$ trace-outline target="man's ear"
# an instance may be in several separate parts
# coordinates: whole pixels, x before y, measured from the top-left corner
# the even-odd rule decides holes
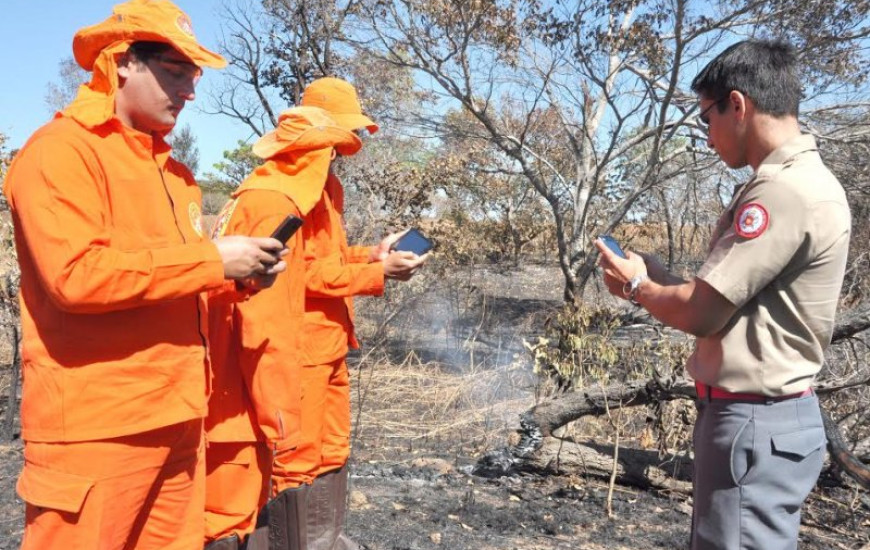
[[[731,90],[729,97],[729,108],[735,111],[735,116],[738,122],[743,122],[746,118],[753,106],[750,98],[741,92],[736,90]]]
[[[117,72],[118,76],[121,81],[126,80],[133,69],[132,66],[138,62],[129,52],[126,52],[118,58],[117,65]]]

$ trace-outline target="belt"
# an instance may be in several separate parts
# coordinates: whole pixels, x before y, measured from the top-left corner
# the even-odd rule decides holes
[[[754,402],[776,402],[809,396],[813,394],[813,389],[809,388],[801,392],[778,396],[768,396],[761,394],[732,392],[705,384],[698,382],[695,383],[698,399],[715,400],[747,401]]]

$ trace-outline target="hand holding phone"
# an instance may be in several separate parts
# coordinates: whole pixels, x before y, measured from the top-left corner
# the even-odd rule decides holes
[[[285,244],[303,224],[303,219],[291,214],[286,217],[270,236]]]
[[[430,251],[434,247],[433,242],[424,236],[419,230],[412,228],[406,233],[392,246],[392,250],[399,251],[409,251],[421,256]]]
[[[613,253],[622,258],[627,258],[627,256],[618,243],[612,236],[604,234],[598,237]]]

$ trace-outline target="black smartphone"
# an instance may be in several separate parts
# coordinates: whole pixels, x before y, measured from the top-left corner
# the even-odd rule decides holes
[[[419,230],[412,228],[406,233],[392,246],[392,250],[401,251],[409,251],[421,256],[433,248],[433,242],[424,236]]]
[[[303,219],[291,214],[286,217],[270,236],[286,244],[286,243],[303,224]]]
[[[618,242],[614,238],[609,235],[602,235],[598,238],[603,241],[608,248],[617,255],[622,258],[627,258],[627,256],[620,246]]]

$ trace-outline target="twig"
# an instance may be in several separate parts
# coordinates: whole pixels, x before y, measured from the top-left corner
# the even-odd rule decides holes
[[[614,515],[612,509],[612,503],[614,490],[618,471],[619,459],[620,435],[620,426],[623,409],[621,405],[618,409],[618,417],[614,422],[609,406],[608,401],[605,394],[604,403],[607,417],[614,429],[614,439],[613,458],[611,471],[608,485],[608,489],[606,501],[606,510],[609,519],[613,519]]]
[[[15,413],[17,409],[17,391],[19,383],[20,364],[19,349],[19,331],[17,323],[10,326],[10,338],[13,355],[11,367],[11,376],[7,399],[7,408],[4,422],[2,438],[5,442],[14,440],[15,424]]]

